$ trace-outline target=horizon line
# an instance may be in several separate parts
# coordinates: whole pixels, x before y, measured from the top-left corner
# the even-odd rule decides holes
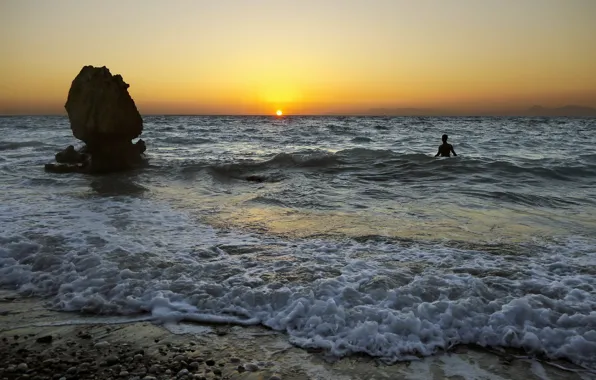
[[[504,118],[515,117],[533,117],[556,118],[564,117],[579,118],[594,118],[596,115],[546,115],[537,114],[533,115],[518,113],[488,113],[459,113],[443,114],[439,113],[425,114],[419,114],[415,113],[409,114],[356,113],[346,113],[294,114],[286,114],[279,116],[275,114],[227,114],[205,113],[140,113],[142,117],[154,117],[159,116],[182,117],[267,117],[281,119],[288,117],[389,117],[393,118],[408,117],[500,117]],[[68,117],[67,113],[24,113],[4,114],[0,113],[0,117],[29,117],[33,116],[42,117]]]

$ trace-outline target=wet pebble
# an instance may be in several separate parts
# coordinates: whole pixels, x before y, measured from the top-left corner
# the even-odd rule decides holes
[[[77,373],[77,368],[75,367],[70,367],[66,372],[66,374],[71,375],[73,375]]]
[[[179,377],[185,376],[189,374],[189,373],[188,369],[183,369],[179,371],[177,375]]]
[[[247,371],[254,372],[258,371],[259,369],[258,365],[257,365],[253,363],[246,363],[245,362],[244,367]]]
[[[109,356],[108,356],[106,360],[107,365],[110,366],[117,364],[121,361],[120,360],[117,356],[113,355]]]
[[[208,366],[212,366],[215,365],[215,361],[211,359],[209,359],[205,362]]]
[[[194,361],[189,364],[189,368],[192,370],[197,370],[199,368],[200,364],[198,362]]]
[[[53,338],[51,335],[47,335],[49,336],[44,336],[37,338],[36,342],[39,343],[47,344],[52,342]]]
[[[143,355],[141,354],[136,354],[135,356],[134,354],[134,359],[135,361],[139,361],[143,360]]]
[[[27,371],[28,367],[29,366],[25,363],[21,363],[17,366],[17,370],[22,371]]]
[[[102,341],[97,343],[93,346],[96,348],[104,348],[109,347],[110,344],[106,341]]]
[[[240,365],[237,367],[237,371],[240,373],[242,373],[246,371],[247,370],[243,367],[245,366]]]
[[[235,357],[231,357],[233,358],[230,358],[230,362],[233,363],[239,363],[240,361],[240,359]]]
[[[129,372],[125,370],[124,370],[120,372],[119,375],[121,377],[125,377],[129,375]]]
[[[219,369],[214,369],[213,372],[215,375],[220,376],[222,375],[222,371]]]

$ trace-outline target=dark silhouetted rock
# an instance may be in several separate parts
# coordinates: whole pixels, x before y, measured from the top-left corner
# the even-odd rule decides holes
[[[85,66],[73,81],[71,86],[65,106],[71,125],[72,132],[75,137],[89,145],[99,144],[106,141],[119,140],[131,140],[138,137],[143,131],[143,122],[133,100],[127,90],[129,86],[120,75],[112,75],[106,67],[99,68],[91,66]]]
[[[112,75],[106,67],[85,66],[76,77],[72,83],[65,106],[70,122],[73,136],[87,144],[78,151],[71,144],[64,150],[56,154],[55,158],[58,164],[45,164],[45,171],[60,173],[70,173],[74,172],[94,174],[100,174],[128,170],[139,166],[143,161],[146,144],[142,139],[133,144],[131,140],[137,138],[143,131],[143,122],[133,100],[127,90],[129,85],[125,83],[120,75]]]
[[[67,163],[72,164],[81,163],[85,160],[85,156],[75,150],[74,146],[69,145],[66,149],[56,154],[55,158],[58,163]]]

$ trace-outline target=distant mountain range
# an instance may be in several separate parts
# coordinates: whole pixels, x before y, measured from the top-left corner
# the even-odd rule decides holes
[[[563,107],[555,108],[547,108],[537,105],[532,107],[527,110],[528,116],[563,116],[586,117],[596,117],[596,109],[589,107],[573,105],[568,105]]]
[[[576,105],[568,105],[563,107],[553,108],[549,108],[538,105],[526,109],[490,111],[480,112],[470,112],[455,110],[448,110],[421,108],[373,108],[363,112],[354,112],[353,114],[368,116],[524,116],[547,117],[596,117],[596,108]]]

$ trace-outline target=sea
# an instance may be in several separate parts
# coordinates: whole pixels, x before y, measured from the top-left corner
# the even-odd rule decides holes
[[[0,116],[0,287],[14,292],[20,297],[36,297],[55,310],[107,316],[145,316],[158,323],[195,322],[262,326],[285,333],[289,342],[300,347],[318,349],[338,357],[365,354],[391,363],[432,355],[462,344],[521,351],[539,357],[566,361],[587,368],[596,369],[596,119],[571,118],[251,116],[145,116],[142,138],[147,143],[147,162],[135,171],[100,176],[46,173],[43,166],[68,145],[82,146],[73,138],[67,116]],[[434,158],[445,132],[458,157]]]

